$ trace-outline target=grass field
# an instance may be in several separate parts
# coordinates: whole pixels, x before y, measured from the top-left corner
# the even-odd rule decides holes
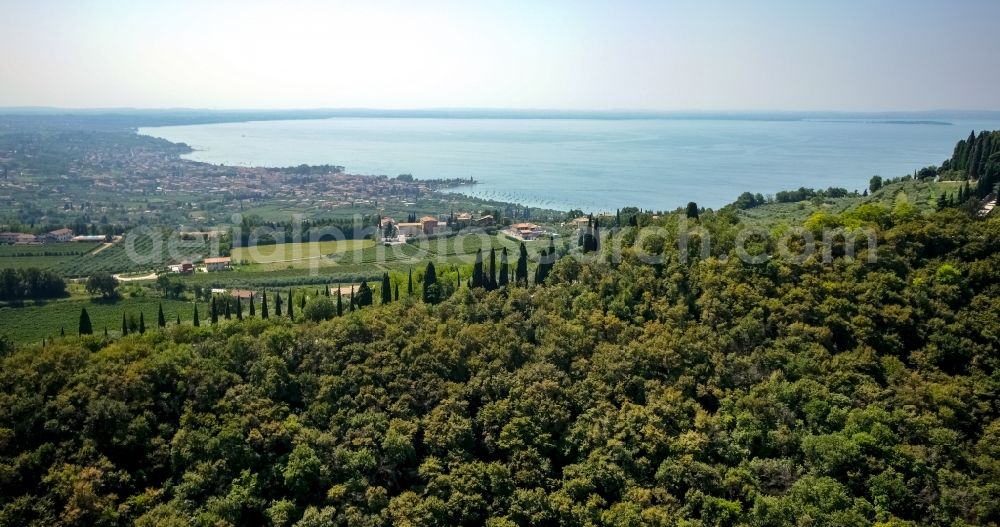
[[[36,245],[0,245],[0,268],[12,268],[16,269],[34,267],[42,269],[49,269],[72,261],[82,257],[100,245],[99,243],[81,243],[67,242]]]
[[[260,270],[292,269],[318,267],[328,265],[334,265],[337,256],[354,251],[363,250],[369,247],[374,247],[375,242],[371,240],[330,240],[328,241],[301,243],[288,243],[235,248],[231,252],[232,261],[238,265],[248,265],[252,268]]]
[[[138,316],[141,311],[144,315],[147,329],[156,328],[158,305],[162,302],[167,322],[174,325],[178,313],[183,323],[190,324],[192,319],[194,305],[191,301],[170,300],[151,297],[147,298],[123,298],[114,303],[95,302],[88,298],[73,297],[65,299],[21,307],[0,307],[0,335],[7,335],[18,343],[35,342],[60,335],[60,329],[65,329],[67,335],[77,334],[79,317],[82,308],[86,306],[95,333],[103,333],[104,327],[108,328],[109,334],[120,334],[123,313]],[[207,320],[208,313],[203,303],[199,308],[202,319]]]

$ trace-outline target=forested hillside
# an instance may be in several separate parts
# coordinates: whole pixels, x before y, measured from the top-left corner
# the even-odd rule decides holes
[[[1000,181],[1000,131],[981,131],[978,135],[971,131],[968,139],[959,141],[956,146],[952,157],[943,163],[942,169],[955,171],[974,182],[977,197],[982,197],[994,191],[996,186]]]
[[[669,230],[638,245],[667,258],[656,265],[640,262],[631,249],[620,260],[561,258],[541,285],[487,291],[465,287],[438,305],[423,304],[418,294],[320,323],[249,319],[208,327],[178,326],[112,340],[95,337],[57,339],[46,346],[7,352],[0,367],[0,525],[667,525],[690,526],[764,525],[995,525],[1000,519],[1000,423],[997,405],[1000,334],[1000,220],[977,221],[952,208],[924,217],[905,209],[870,208],[823,219],[824,224],[869,226],[878,232],[877,259],[871,264],[863,244],[855,260],[841,256],[824,265],[819,252],[799,263],[780,258],[753,265],[732,256],[736,217],[704,212],[698,222],[716,241],[710,258],[682,261]],[[614,233],[630,247],[636,226]]]

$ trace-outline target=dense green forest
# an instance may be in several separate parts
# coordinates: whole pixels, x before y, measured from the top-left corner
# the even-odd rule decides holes
[[[1000,219],[976,220],[954,207],[924,216],[909,208],[866,205],[863,209],[807,221],[806,229],[843,225],[875,228],[879,242],[873,263],[863,243],[856,258],[836,257],[827,265],[819,252],[798,262],[777,257],[755,264],[733,257],[740,226],[733,212],[702,212],[695,224],[714,241],[709,258],[681,258],[667,217],[657,235],[635,242],[638,226],[610,232],[587,258],[562,257],[548,270],[544,285],[524,285],[520,280],[492,289],[463,287],[438,304],[426,303],[408,286],[399,301],[353,310],[326,321],[291,323],[287,317],[171,326],[121,338],[69,337],[15,351],[6,343],[0,373],[0,525],[653,525],[708,526],[996,525],[1000,520],[1000,422],[997,405],[1000,324]],[[330,305],[305,306],[306,313],[324,312],[332,317]],[[754,250],[772,252],[775,242],[763,238]],[[642,252],[664,256],[654,265],[642,260]],[[629,247],[612,259],[613,239]]]

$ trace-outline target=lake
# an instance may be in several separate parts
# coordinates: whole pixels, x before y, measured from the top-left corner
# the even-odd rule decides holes
[[[629,205],[654,210],[674,209],[691,201],[713,208],[732,202],[743,190],[767,194],[803,186],[865,189],[870,176],[897,177],[950,157],[954,144],[975,129],[1000,129],[1000,121],[952,121],[948,124],[907,124],[853,120],[566,119],[398,118],[343,117],[330,119],[246,122],[143,128],[138,133],[189,144],[196,151],[184,157],[198,161],[248,166],[289,166],[303,164],[331,164],[344,166],[349,173],[380,175],[412,174],[416,178],[474,178],[479,183],[456,190],[474,196],[540,207],[606,212]]]

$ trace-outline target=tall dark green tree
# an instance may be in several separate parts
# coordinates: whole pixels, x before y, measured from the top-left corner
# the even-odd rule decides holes
[[[165,328],[166,326],[165,316],[161,302],[158,307],[158,312],[157,323],[159,328]]]
[[[351,292],[349,306],[351,311],[353,312],[356,308],[357,306],[355,293],[356,289],[354,285],[352,285],[351,288]]]
[[[237,320],[242,320],[243,318],[243,312],[241,298],[237,296],[236,301],[236,316]]]
[[[343,309],[342,296],[339,286],[336,295],[336,311],[338,317],[343,316]]]
[[[498,287],[505,287],[508,285],[509,277],[509,271],[508,252],[506,247],[504,247],[501,252],[499,273],[498,280]]]
[[[398,302],[399,300],[399,285],[398,280],[394,285],[394,300]]]
[[[280,291],[276,291],[274,297],[275,297],[274,314],[277,318],[278,317],[282,316],[282,305],[283,303],[281,298]]]
[[[199,317],[198,304],[196,303],[194,307],[193,318],[193,326],[198,327],[200,326],[200,321]]]
[[[487,281],[486,285],[488,290],[495,290],[497,287],[497,279],[496,256],[496,249],[491,247],[489,259],[489,264]]]
[[[695,219],[695,220],[699,219],[699,209],[698,205],[694,202],[688,202],[686,209],[686,216],[691,219]]]
[[[145,329],[144,312],[140,311],[139,324],[139,331],[140,335],[145,333]]]
[[[93,331],[91,320],[88,312],[84,306],[80,312],[79,321],[78,331],[79,335],[91,335]]]
[[[431,304],[435,304],[440,301],[439,286],[437,280],[435,268],[433,262],[428,262],[424,275],[423,302]]]
[[[210,323],[214,325],[218,323],[218,311],[217,307],[216,296],[213,295],[211,299],[210,308]]]
[[[176,325],[181,325],[181,320],[179,314],[180,313],[177,313],[176,318]]]
[[[389,274],[386,272],[383,273],[381,289],[381,296],[382,304],[389,304],[392,300],[392,296],[391,283]]]
[[[121,332],[122,336],[126,336],[129,334],[129,330],[127,322],[126,314],[123,312],[122,319],[122,328]]]
[[[251,318],[255,317],[256,313],[255,312],[255,301],[253,293],[251,293],[249,299],[249,315]]]
[[[413,283],[412,269],[413,268],[409,269],[408,280],[407,292],[408,296],[412,296],[414,292]]]
[[[367,281],[362,281],[358,288],[357,305],[359,308],[373,305],[373,293]]]
[[[232,302],[232,297],[227,296],[223,299],[224,305],[224,318],[227,320],[231,320],[232,314],[231,308]]]
[[[515,272],[515,284],[521,286],[527,286],[528,282],[528,259],[527,250],[525,245],[522,241],[519,248],[519,255],[516,263]]]
[[[485,284],[484,283],[483,256],[482,249],[477,250],[470,286],[474,288],[483,288]]]
[[[261,315],[262,319],[269,319],[269,310],[266,289],[262,291]]]
[[[293,290],[289,289],[288,293],[287,308],[287,315],[289,319],[294,320],[294,309],[293,294]]]
[[[592,250],[596,252],[600,250],[601,245],[600,234],[600,226],[599,219],[595,217],[594,221],[593,232],[593,241]],[[554,251],[550,251],[550,257],[554,258],[555,256]]]

